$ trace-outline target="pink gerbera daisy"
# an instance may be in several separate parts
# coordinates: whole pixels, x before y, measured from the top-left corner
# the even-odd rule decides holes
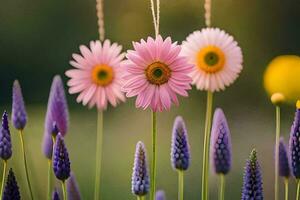
[[[192,80],[189,76],[192,70],[193,66],[189,64],[186,58],[179,55],[182,48],[176,43],[172,43],[170,36],[164,40],[159,36],[155,39],[148,37],[147,41],[141,39],[140,43],[136,42],[133,42],[134,50],[129,50],[126,56],[128,60],[124,64],[127,73],[124,77],[124,84],[123,89],[126,93],[127,97],[137,96],[136,103],[136,107],[142,107],[144,110],[150,106],[153,111],[158,111],[169,110],[172,104],[178,105],[177,94],[184,96],[188,96],[187,90],[191,89],[190,84]]]
[[[80,93],[77,98],[77,102],[82,102],[84,106],[88,104],[90,108],[96,105],[99,110],[105,110],[109,102],[112,106],[116,106],[121,101],[125,101],[125,97],[121,90],[122,80],[121,82],[122,69],[120,66],[123,61],[124,53],[121,53],[122,47],[116,43],[111,44],[110,40],[105,40],[103,44],[99,41],[90,41],[90,49],[82,44],[80,47],[80,51],[82,55],[74,54],[72,56],[74,60],[70,61],[70,64],[76,68],[66,71],[65,75],[71,78],[68,82],[69,90],[69,94]]]

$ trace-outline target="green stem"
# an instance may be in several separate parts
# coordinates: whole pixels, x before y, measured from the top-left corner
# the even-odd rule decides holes
[[[296,200],[300,200],[299,196],[300,198],[300,180],[297,179],[297,189],[296,196]]]
[[[288,199],[289,194],[288,196],[289,191],[289,187],[288,189],[289,185],[288,182],[288,178],[284,178],[285,192],[285,200],[289,200]]]
[[[182,170],[178,170],[178,200],[183,200],[184,198],[184,171]]]
[[[94,200],[98,200],[101,198],[99,197],[100,191],[101,172],[102,153],[103,132],[103,112],[99,110],[98,109],[97,124],[97,129],[96,148],[96,158],[95,177],[95,181],[94,196]]]
[[[150,200],[154,200],[155,199],[156,185],[156,137],[157,131],[156,116],[156,112],[152,111],[152,158],[151,167],[152,171],[151,176],[151,187],[150,196]]]
[[[205,129],[204,136],[203,155],[202,175],[202,200],[208,200],[208,195],[209,191],[208,186],[208,180],[209,166],[208,168],[209,162],[209,145],[210,139],[211,119],[212,115],[213,99],[213,93],[209,91],[207,91],[207,101],[206,112]]]
[[[224,200],[225,198],[225,175],[223,174],[218,175],[220,176],[220,184],[219,188],[220,186],[219,191],[219,200]]]
[[[61,181],[62,187],[63,196],[63,200],[67,200],[66,187],[65,181]]]
[[[50,159],[48,159],[48,182],[47,195],[47,199],[50,200],[51,198],[51,174],[52,164],[52,160]]]
[[[35,199],[33,197],[33,195],[31,185],[28,172],[27,161],[26,157],[25,144],[23,134],[23,130],[19,130],[19,133],[21,142],[23,157],[24,163],[24,167],[26,175],[26,179],[28,187],[30,194],[30,196],[31,200]]]
[[[145,200],[145,196],[137,196],[137,200]]]
[[[1,190],[0,196],[2,200],[2,198],[4,185],[5,184],[5,180],[7,167],[7,162],[8,161],[4,160],[3,165],[3,173],[2,177]]]
[[[278,200],[278,194],[279,196],[278,190],[279,174],[278,176],[279,170],[278,171],[279,163],[279,148],[280,130],[280,107],[278,106],[276,106],[276,131],[275,148],[275,182],[274,186],[275,196],[275,200]]]

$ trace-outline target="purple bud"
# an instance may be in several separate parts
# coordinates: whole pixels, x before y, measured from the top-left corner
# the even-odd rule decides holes
[[[261,200],[265,199],[263,197],[262,178],[260,166],[257,160],[256,151],[255,149],[251,152],[249,160],[247,160],[244,175],[242,192],[242,196],[241,200]]]
[[[55,188],[52,194],[52,200],[60,200],[59,194],[56,188]]]
[[[50,159],[50,160],[52,159],[53,147],[53,141],[52,136],[48,134],[44,134],[43,139],[43,147],[42,145],[43,152],[46,158]]]
[[[171,161],[172,167],[176,170],[187,170],[189,166],[190,162],[190,152],[189,148],[188,137],[186,127],[183,119],[181,116],[177,116],[174,122],[172,135],[171,150]]]
[[[66,184],[67,184],[66,187],[67,192],[68,200],[81,200],[81,197],[78,185],[74,175],[72,171],[70,177],[67,181]]]
[[[283,137],[280,138],[279,147],[279,176],[286,177],[287,179],[290,175],[290,168],[288,155],[286,145],[285,145]]]
[[[0,130],[0,157],[4,160],[8,160],[12,155],[12,150],[11,137],[8,122],[8,115],[6,111],[3,113],[2,120],[2,126]]]
[[[211,134],[210,153],[211,163],[214,169],[215,173],[220,174],[226,174],[230,171],[231,167],[232,152],[230,132],[226,118],[222,110],[223,109],[217,108],[214,113],[212,128]]]
[[[148,169],[147,160],[146,150],[144,145],[142,142],[138,142],[136,146],[135,158],[134,163],[132,178],[132,193],[138,196],[142,196],[146,195],[149,191],[150,185],[149,173]]]
[[[18,81],[16,80],[15,79],[13,86],[12,105],[12,122],[15,128],[19,130],[23,130],[26,125],[27,121],[27,115],[24,102],[20,85]]]
[[[165,192],[161,190],[160,190],[156,192],[156,196],[155,200],[166,200]]]
[[[45,134],[47,134],[51,135],[53,132],[54,124],[59,131],[64,137],[66,133],[67,133],[69,116],[67,103],[64,88],[63,83],[60,76],[56,75],[53,80],[50,91],[46,116],[45,121]]]
[[[60,131],[58,127],[56,122],[53,122],[51,134],[52,136],[56,137],[57,135]]]
[[[18,185],[14,174],[11,168],[9,171],[9,172],[6,183],[3,193],[3,195],[2,200],[19,200],[21,199]]]
[[[64,181],[70,177],[70,165],[69,156],[65,145],[64,140],[61,134],[59,133],[56,138],[56,141],[54,150],[53,163],[53,167],[54,173],[58,180]]]
[[[292,171],[294,176],[298,179],[300,178],[300,109],[297,108],[295,114],[295,116],[293,124],[291,128],[290,136],[289,145],[291,164]]]

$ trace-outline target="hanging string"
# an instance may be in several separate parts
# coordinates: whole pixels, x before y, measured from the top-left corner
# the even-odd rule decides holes
[[[205,0],[204,6],[205,12],[205,23],[207,27],[210,27],[211,25],[211,2],[212,4],[211,0]]]
[[[159,34],[159,26],[160,22],[159,24],[160,18],[160,0],[156,0],[156,10],[155,12],[155,7],[154,0],[150,0],[151,4],[151,8],[153,20],[155,32],[155,36],[158,36]]]
[[[101,41],[104,41],[105,36],[104,19],[103,2],[105,0],[96,0],[96,8],[98,20],[97,23],[98,21],[98,28],[99,36]]]

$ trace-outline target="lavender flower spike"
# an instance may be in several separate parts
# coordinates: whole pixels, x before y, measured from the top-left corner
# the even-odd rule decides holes
[[[297,108],[295,114],[293,125],[292,124],[290,135],[289,146],[291,162],[291,166],[293,174],[296,179],[300,179],[300,103],[298,103],[299,101],[298,101],[296,106]]]
[[[53,126],[52,130],[51,135],[46,133],[45,135],[44,133],[42,147],[44,155],[45,155],[45,157],[51,160],[52,159],[53,149],[53,136],[55,139],[57,135],[59,132],[58,128],[57,126],[55,121],[53,124]]]
[[[3,194],[2,199],[3,200],[20,200],[21,198],[18,185],[14,174],[11,168],[9,171],[9,172],[6,183]]]
[[[282,137],[280,138],[279,147],[279,176],[287,178],[290,176],[290,167],[288,155],[286,146],[284,142],[284,138]]]
[[[22,91],[19,83],[18,80],[15,80],[13,85],[12,104],[12,122],[15,128],[19,130],[23,130],[25,128],[27,121],[27,114],[25,109],[25,105],[22,94]]]
[[[54,150],[53,163],[53,167],[54,173],[57,178],[58,179],[64,182],[64,181],[70,177],[70,164],[68,152],[65,145],[64,140],[61,134],[59,133],[56,138],[56,141]]]
[[[0,157],[5,161],[11,158],[12,154],[12,150],[11,137],[8,122],[8,115],[6,111],[3,113],[2,120],[2,126],[0,129]]]
[[[60,200],[59,194],[56,188],[55,188],[52,194],[52,200]]]
[[[226,174],[230,171],[231,167],[232,158],[232,154],[231,139],[230,132],[226,118],[222,110],[223,109],[217,108],[214,113],[211,135],[210,153],[211,163],[214,169],[215,173],[220,174]]]
[[[147,164],[147,159],[146,150],[144,145],[142,142],[138,142],[136,146],[135,158],[134,163],[132,178],[132,193],[138,196],[145,196],[149,191],[150,185],[149,172]]]
[[[67,192],[68,200],[81,200],[81,197],[78,185],[73,172],[71,172],[70,178],[67,180],[66,184],[66,188]]]
[[[45,121],[45,134],[47,134],[51,135],[53,131],[54,124],[55,124],[62,135],[63,137],[67,133],[68,127],[69,116],[68,107],[65,94],[63,83],[61,77],[57,74],[53,79],[53,80],[50,91],[46,116]]]
[[[171,152],[171,161],[172,167],[176,170],[187,170],[189,166],[190,162],[190,151],[189,147],[188,138],[186,127],[183,119],[181,116],[177,116],[174,122],[172,135]]]
[[[156,196],[155,200],[166,200],[165,192],[161,190],[160,190],[156,192]]]
[[[257,150],[253,149],[250,155],[250,157],[248,161],[247,159],[244,175],[242,194],[241,200],[261,200],[265,199],[263,197],[262,178],[260,166],[257,160],[256,151]]]

